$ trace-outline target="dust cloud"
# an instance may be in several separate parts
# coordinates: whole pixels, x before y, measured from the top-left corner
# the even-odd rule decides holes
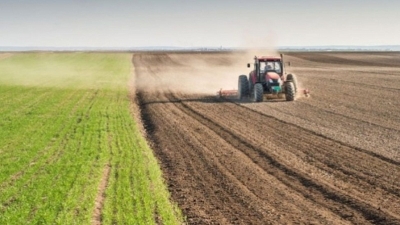
[[[154,54],[143,54],[139,56],[134,56],[134,63],[137,71],[141,76],[135,79],[136,87],[139,91],[166,91],[179,92],[191,94],[214,94],[221,89],[226,90],[238,90],[238,76],[243,74],[247,76],[253,67],[253,60],[254,56],[268,55],[279,56],[279,53],[270,46],[259,47],[260,41],[251,41],[252,45],[248,45],[235,52],[215,52],[211,53],[203,52],[163,54],[164,53]],[[247,68],[247,63],[251,63],[251,68]]]
[[[140,76],[136,81],[136,86],[139,90],[146,91],[166,91],[181,92],[195,94],[205,94],[216,93],[220,88],[227,89],[237,89],[237,77],[240,70],[239,66],[234,61],[234,53],[226,54],[215,53],[203,54],[199,53],[181,54],[171,54],[151,55],[139,63]],[[241,67],[245,68],[245,64]]]
[[[279,56],[280,54],[275,46],[275,40],[270,37],[259,37],[255,38],[249,37],[244,38],[237,51],[229,52],[203,52],[181,53],[147,53],[134,56],[134,65],[139,77],[136,77],[135,86],[140,91],[166,91],[179,92],[191,94],[216,94],[220,89],[227,90],[238,90],[238,76],[243,74],[247,76],[253,68],[253,60],[255,56]],[[291,73],[291,67],[286,67],[286,72]],[[303,85],[298,81],[299,89],[303,89]],[[247,63],[250,63],[250,68],[247,68]]]

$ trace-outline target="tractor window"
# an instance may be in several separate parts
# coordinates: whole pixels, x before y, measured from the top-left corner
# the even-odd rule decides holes
[[[281,73],[281,64],[278,62],[269,61],[267,62],[260,62],[260,64],[261,72],[272,71],[277,73]]]

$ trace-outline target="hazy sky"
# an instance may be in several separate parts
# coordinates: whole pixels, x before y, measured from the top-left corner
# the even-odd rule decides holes
[[[228,1],[206,0],[53,0],[0,0],[0,46],[95,47],[130,47],[153,46],[183,46],[187,47],[208,46],[241,47],[251,46],[256,47],[318,45],[389,45],[400,44],[400,1],[396,0],[302,0],[234,0]]]

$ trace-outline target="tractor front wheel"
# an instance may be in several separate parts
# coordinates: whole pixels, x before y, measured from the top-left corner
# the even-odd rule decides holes
[[[254,86],[254,94],[253,98],[254,96],[254,101],[257,102],[261,102],[263,99],[263,87],[261,83],[256,83]]]
[[[294,101],[295,97],[295,90],[294,83],[292,82],[287,82],[285,86],[285,93],[286,101]]]

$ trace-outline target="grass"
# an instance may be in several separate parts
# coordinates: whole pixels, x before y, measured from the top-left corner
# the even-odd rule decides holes
[[[99,194],[105,196],[101,213],[101,224],[180,224],[183,220],[179,210],[169,199],[169,194],[162,179],[162,174],[151,150],[142,136],[132,116],[128,86],[131,75],[132,67],[129,54],[93,53],[21,53],[0,60],[0,209],[0,224],[93,224],[96,198]],[[108,181],[104,194],[98,189],[102,180]],[[106,169],[110,168],[109,176],[104,177]]]

